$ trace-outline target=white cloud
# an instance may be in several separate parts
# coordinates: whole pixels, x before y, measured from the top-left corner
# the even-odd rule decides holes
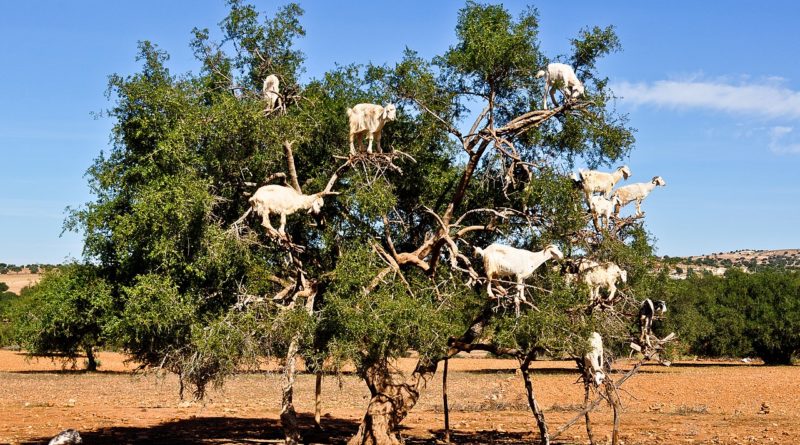
[[[784,86],[784,78],[772,77],[756,82],[752,81],[744,81],[737,84],[725,79],[711,80],[701,80],[696,77],[686,80],[662,80],[649,83],[645,82],[632,83],[624,82],[612,85],[612,89],[620,96],[623,103],[635,105],[653,105],[681,109],[697,108],[741,114],[750,116],[770,118],[800,119],[800,93]]]
[[[776,154],[800,154],[800,143],[795,140],[789,140],[794,129],[793,127],[783,126],[775,126],[769,129],[769,147],[772,152]]]
[[[769,129],[769,133],[772,138],[780,138],[792,132],[794,127],[782,126],[776,126]]]

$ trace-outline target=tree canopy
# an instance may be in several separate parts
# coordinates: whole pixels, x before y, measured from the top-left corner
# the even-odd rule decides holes
[[[267,18],[240,0],[229,0],[230,13],[221,23],[220,41],[206,29],[195,29],[191,45],[200,67],[198,73],[171,74],[167,54],[149,41],[139,43],[140,72],[109,77],[109,117],[115,121],[110,150],[98,157],[87,173],[94,200],[73,211],[66,227],[84,233],[86,261],[94,265],[111,306],[106,330],[139,362],[176,371],[201,397],[206,386],[269,355],[293,360],[296,351],[313,366],[354,364],[372,393],[371,408],[385,402],[386,393],[405,397],[385,423],[365,421],[353,443],[377,441],[374,428],[384,425],[386,441],[396,440],[396,428],[441,360],[453,352],[453,342],[481,341],[532,357],[538,352],[579,357],[585,352],[588,333],[596,330],[610,341],[626,342],[629,328],[627,320],[590,306],[586,289],[570,287],[552,267],[543,267],[525,288],[531,305],[518,318],[505,299],[488,300],[473,249],[496,241],[535,251],[555,242],[566,254],[614,262],[628,271],[630,278],[620,308],[628,308],[659,279],[650,274],[652,245],[641,220],[624,221],[608,232],[591,228],[582,199],[567,173],[580,158],[591,166],[612,165],[630,154],[635,138],[625,116],[615,112],[608,80],[597,69],[597,60],[621,48],[613,28],[585,28],[572,41],[571,54],[549,57],[540,50],[538,12],[530,7],[514,18],[503,6],[468,2],[459,13],[454,45],[429,61],[409,48],[395,65],[338,65],[317,79],[302,80],[304,55],[296,47],[296,39],[304,34],[299,5],[289,4]],[[307,194],[333,188],[318,218],[300,212],[289,215],[285,240],[265,231],[255,218],[241,219],[257,186],[282,178]],[[347,108],[362,102],[398,105],[397,119],[383,127],[385,154],[348,156]],[[571,63],[586,87],[586,97],[541,110],[542,82],[534,76],[550,60]],[[259,87],[268,73],[280,77],[283,108],[266,111]],[[416,371],[404,380],[390,371],[389,362],[412,349],[421,355]]]
[[[110,286],[96,272],[95,267],[72,264],[48,271],[37,285],[24,291],[18,302],[10,307],[7,315],[14,318],[13,335],[17,344],[30,353],[39,355],[62,354],[65,360],[74,362],[80,353],[86,353],[88,370],[95,370],[98,366],[94,353],[94,347],[105,344],[106,337],[104,332],[107,318],[113,311],[113,304]]]

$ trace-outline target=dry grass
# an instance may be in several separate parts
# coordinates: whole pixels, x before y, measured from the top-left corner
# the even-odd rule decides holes
[[[20,291],[25,287],[31,286],[37,283],[41,278],[41,274],[34,274],[23,270],[23,272],[15,273],[17,272],[10,272],[6,274],[0,274],[0,282],[6,283],[9,287],[9,291],[19,295]]]
[[[683,415],[708,414],[709,412],[707,406],[702,404],[698,405],[688,405],[682,404],[674,408],[672,414]]]

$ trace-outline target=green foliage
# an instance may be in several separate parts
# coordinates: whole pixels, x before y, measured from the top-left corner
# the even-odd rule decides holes
[[[473,78],[473,87],[481,88],[484,93],[495,92],[502,94],[512,89],[514,79],[531,78],[540,62],[537,39],[538,31],[538,20],[536,11],[532,9],[525,11],[516,22],[502,5],[484,5],[469,1],[459,14],[456,32],[459,43],[448,50],[438,63],[460,74]]]
[[[464,316],[480,306],[474,296],[455,286],[451,289],[445,289],[449,298],[443,301],[427,283],[427,277],[417,273],[407,273],[408,288],[396,274],[377,290],[365,295],[362,290],[383,267],[369,249],[363,247],[348,252],[341,257],[334,272],[335,278],[325,295],[326,304],[322,314],[321,332],[336,332],[335,338],[331,340],[331,354],[338,366],[345,364],[347,360],[354,360],[360,370],[388,357],[396,357],[412,349],[427,357],[436,357],[446,351],[447,337],[460,335],[468,319]]]
[[[596,63],[598,59],[608,54],[620,51],[622,46],[613,26],[609,26],[602,28],[596,26],[590,29],[581,29],[579,38],[571,39],[571,42],[574,48],[574,53],[571,59],[572,65],[586,73],[596,68]]]
[[[13,345],[13,325],[15,305],[19,304],[20,297],[13,293],[8,291],[8,286],[4,283],[0,283],[0,347],[11,346]]]
[[[459,14],[456,45],[428,61],[409,49],[395,66],[342,66],[300,85],[303,58],[294,41],[305,33],[299,21],[302,11],[295,3],[279,9],[272,17],[262,17],[251,4],[230,0],[230,13],[220,24],[222,40],[216,43],[207,29],[195,29],[191,45],[200,66],[197,74],[172,75],[167,67],[168,55],[148,41],[140,44],[141,71],[130,76],[112,75],[109,80],[113,146],[96,160],[87,173],[95,200],[73,211],[66,227],[85,234],[85,255],[106,287],[110,308],[102,334],[146,365],[166,367],[194,385],[196,395],[262,355],[283,356],[293,340],[313,364],[331,357],[335,363],[354,362],[360,371],[416,349],[424,358],[438,359],[446,351],[448,338],[461,335],[488,303],[482,286],[469,286],[467,275],[450,266],[458,261],[449,250],[436,245],[420,267],[407,263],[391,271],[382,252],[411,253],[442,229],[442,214],[454,230],[494,222],[500,231],[475,230],[459,236],[458,245],[481,245],[498,240],[537,251],[552,241],[574,253],[617,262],[632,273],[629,288],[633,295],[648,294],[660,278],[648,276],[652,241],[641,224],[625,229],[616,240],[604,235],[590,244],[582,234],[587,225],[581,198],[563,172],[580,156],[595,164],[617,162],[631,150],[634,140],[625,118],[611,109],[607,81],[596,73],[596,60],[620,47],[612,28],[584,31],[573,43],[574,57],[588,83],[588,104],[507,138],[519,154],[513,166],[490,131],[537,107],[542,85],[534,76],[548,58],[539,51],[537,12],[530,8],[514,19],[503,6],[468,2]],[[529,310],[518,320],[501,306],[485,341],[580,355],[588,332],[596,330],[622,341],[628,327],[601,314],[585,314],[586,292],[567,288],[559,277],[544,272],[530,281],[538,287],[528,292],[540,311]],[[300,212],[288,217],[287,233],[303,250],[289,259],[284,246],[266,234],[255,219],[246,220],[244,229],[230,227],[249,207],[247,199],[267,176],[287,170],[282,142],[292,141],[298,181],[306,194],[322,190],[335,171],[337,197],[328,197],[318,220]],[[398,103],[398,118],[383,129],[383,147],[414,157],[396,156],[393,161],[402,168],[381,170],[368,162],[340,170],[341,160],[333,156],[348,153],[346,109],[359,102],[388,103]],[[296,260],[304,265],[304,276],[319,286],[312,313],[272,298],[299,275],[291,268]],[[278,74],[286,108],[266,114],[259,90],[265,75]],[[476,126],[482,137],[460,138],[488,102],[493,102]],[[465,161],[468,151],[488,153],[470,166]],[[487,209],[506,209],[502,219]]]
[[[95,266],[73,264],[62,266],[57,270],[48,272],[36,286],[28,289],[22,297],[21,303],[12,315],[15,319],[15,339],[17,344],[32,354],[38,355],[61,354],[67,360],[74,361],[81,352],[86,352],[91,355],[92,348],[105,344],[104,326],[113,304],[110,285],[98,273]]]
[[[707,356],[729,356],[738,357],[756,355],[769,364],[788,364],[800,349],[800,276],[793,272],[766,271],[749,274],[736,270],[729,270],[725,277],[717,277],[709,275],[694,275],[684,280],[675,281],[667,291],[671,314],[665,327],[681,333],[683,352]]]

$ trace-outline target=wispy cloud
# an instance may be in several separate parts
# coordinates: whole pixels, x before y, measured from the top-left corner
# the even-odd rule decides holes
[[[769,147],[772,152],[776,154],[786,154],[795,155],[800,154],[800,142],[797,142],[796,138],[791,140],[792,133],[794,129],[793,127],[785,126],[775,126],[769,129]]]
[[[800,119],[800,92],[786,87],[782,78],[771,77],[758,81],[747,80],[737,83],[726,79],[704,80],[695,78],[686,80],[663,80],[652,82],[622,82],[612,86],[613,90],[622,98],[623,103],[634,105],[651,105],[682,109],[698,108],[766,118]]]

